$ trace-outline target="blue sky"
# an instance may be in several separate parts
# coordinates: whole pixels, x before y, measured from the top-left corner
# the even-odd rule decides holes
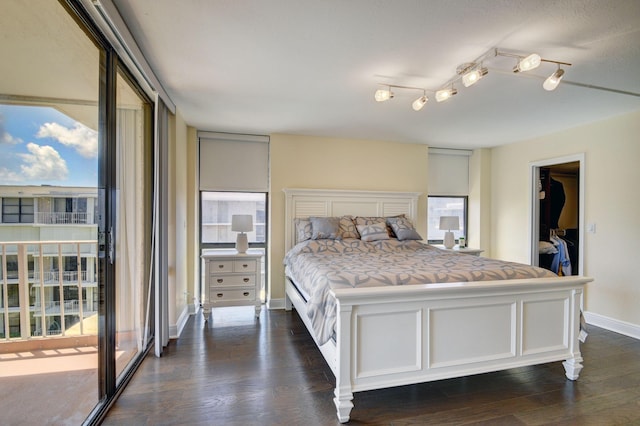
[[[41,185],[80,186],[97,187],[97,132],[76,121],[53,108],[47,107],[4,105],[0,104],[0,185]]]

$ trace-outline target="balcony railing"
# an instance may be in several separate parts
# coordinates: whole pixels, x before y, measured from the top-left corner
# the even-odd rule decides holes
[[[36,223],[45,224],[93,224],[93,216],[85,212],[35,212]]]
[[[77,314],[81,312],[88,313],[97,313],[97,302],[87,301],[80,302],[79,300],[65,300],[64,302],[56,301],[47,301],[45,304],[45,313],[49,316],[63,313],[67,315]],[[35,316],[39,316],[41,311],[40,306],[33,306],[31,310],[36,310]]]
[[[0,341],[28,340],[36,337],[49,336],[82,335],[91,336],[96,334],[95,319],[97,312],[97,240],[82,240],[80,241],[40,241],[0,242]],[[66,257],[66,271],[51,270],[55,258],[61,266]],[[74,270],[69,270],[69,263],[80,265]],[[75,262],[68,262],[71,257]]]

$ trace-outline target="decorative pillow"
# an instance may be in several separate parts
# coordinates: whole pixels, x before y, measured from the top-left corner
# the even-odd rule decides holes
[[[387,218],[383,217],[363,217],[359,216],[355,218],[356,225],[364,225],[381,222],[386,222]],[[395,237],[395,235],[392,228],[387,224],[387,231],[390,237]],[[402,213],[401,215],[389,217],[391,218],[406,217]]]
[[[339,239],[340,235],[339,218],[335,217],[310,217],[309,219],[311,223],[312,229],[312,234],[311,238],[315,240],[320,239]]]
[[[352,216],[347,215],[339,218],[339,223],[340,235],[342,239],[353,238],[361,238],[357,230]]]
[[[299,243],[303,241],[310,240],[312,236],[312,228],[311,223],[309,219],[301,218],[295,218],[294,221],[296,233],[296,243]]]
[[[395,234],[398,240],[422,240],[422,238],[416,230],[410,220],[404,217],[395,217],[393,218],[387,218],[387,223],[391,228]]]
[[[379,222],[374,222],[369,224],[355,225],[361,237],[362,241],[366,241],[368,242],[380,240],[386,240],[390,238],[387,229],[386,223],[381,221]]]

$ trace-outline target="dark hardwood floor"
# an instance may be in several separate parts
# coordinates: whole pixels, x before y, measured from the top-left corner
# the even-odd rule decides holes
[[[172,341],[161,358],[148,356],[104,421],[105,425],[338,425],[332,400],[334,381],[332,374],[296,312],[262,310],[260,322],[253,321],[253,307],[214,309],[213,322],[205,324],[201,315],[191,316],[180,339]],[[640,425],[640,341],[589,325],[589,337],[581,348],[584,359],[584,368],[578,381],[567,380],[560,362],[468,377],[359,393],[355,395],[350,425]]]

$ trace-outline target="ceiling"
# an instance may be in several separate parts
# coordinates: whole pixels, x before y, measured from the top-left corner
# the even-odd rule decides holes
[[[466,148],[489,147],[529,139],[640,109],[640,0],[459,0],[455,1],[397,0],[268,0],[113,0],[149,63],[188,124],[200,130],[258,134],[281,133],[422,143],[439,147]],[[515,58],[493,57],[485,62],[490,74],[475,85],[467,88],[457,84],[458,94],[447,102],[436,103],[432,92],[426,93],[431,99],[420,112],[412,111],[411,104],[422,92],[397,89],[393,100],[377,103],[372,96],[381,83],[410,86],[436,90],[456,75],[456,68],[496,47],[511,53],[539,53],[543,58],[571,63],[559,88],[551,93],[542,89],[542,81],[557,68],[548,62],[530,73],[512,74]]]

